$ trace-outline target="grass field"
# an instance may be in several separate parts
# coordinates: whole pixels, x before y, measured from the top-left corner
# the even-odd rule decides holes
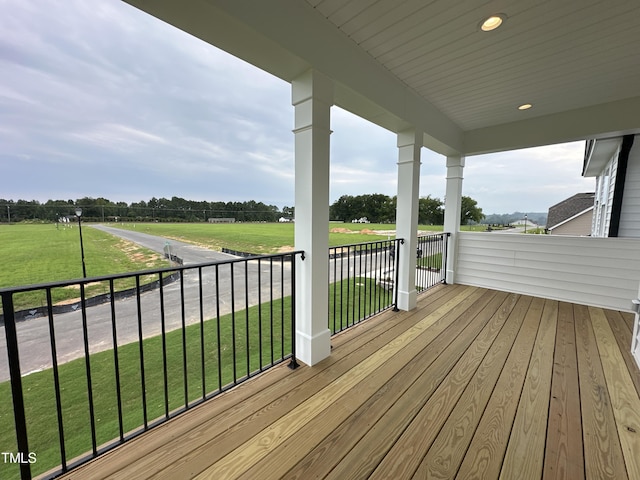
[[[0,254],[2,259],[2,269],[0,269],[0,287],[36,284],[82,278],[82,268],[78,230],[77,226],[57,227],[53,224],[38,225],[24,224],[0,226]],[[84,225],[82,230],[87,276],[97,276],[166,267],[170,264],[160,255],[147,249]],[[16,310],[42,305],[46,302],[43,293],[25,293],[16,297]],[[61,302],[78,297],[78,289],[55,289],[53,303]],[[89,285],[87,289],[88,296],[106,293],[104,285]],[[129,283],[116,284],[117,289],[132,287]]]
[[[0,254],[3,260],[3,268],[0,272],[0,287],[32,284],[71,279],[82,277],[82,270],[78,230],[76,225],[56,228],[54,224],[18,224],[0,227]],[[294,243],[294,225],[290,223],[194,224],[130,223],[116,226],[196,244],[219,250],[223,247],[254,253],[276,253],[284,248],[292,248]],[[166,266],[166,261],[156,253],[92,228],[88,223],[82,227],[87,276],[95,276],[134,271]],[[396,229],[394,224],[368,224],[330,223],[329,228],[329,245],[334,246],[394,238],[394,233],[373,234],[374,231],[390,232]],[[421,231],[442,232],[442,226],[419,226]]]
[[[19,224],[0,227],[0,254],[3,260],[3,267],[0,276],[0,287],[72,279],[83,277],[78,230],[77,226],[56,228],[54,224],[37,225]],[[156,253],[132,243],[117,238],[86,225],[82,228],[87,276],[95,276],[168,266],[166,260]]]
[[[294,223],[262,223],[202,224],[124,223],[117,226],[124,228],[192,243],[216,250],[224,247],[235,250],[260,254],[277,253],[287,248],[293,248],[294,242]],[[373,230],[382,230],[386,231],[395,229],[395,225],[383,224],[329,224],[329,245],[333,246],[387,239],[388,234],[378,235],[373,234]]]

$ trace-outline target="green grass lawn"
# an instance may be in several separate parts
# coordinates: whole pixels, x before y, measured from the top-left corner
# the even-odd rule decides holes
[[[184,344],[186,348],[186,401],[191,402],[232,383],[235,378],[240,378],[291,354],[291,298],[286,298],[235,312],[235,327],[230,315],[187,327],[183,340],[182,329],[167,333],[164,345],[161,335],[143,341],[143,369],[141,365],[138,342],[118,347],[124,432],[130,432],[143,425],[143,407],[141,377],[144,371],[147,415],[149,421],[165,415],[165,385],[169,412],[185,404]],[[37,461],[32,467],[32,474],[36,475],[59,465],[60,458],[53,373],[51,369],[23,377],[30,452],[36,452]],[[66,455],[69,460],[91,450],[91,435],[84,359],[78,359],[59,366]],[[98,446],[119,437],[114,351],[110,350],[91,355],[90,360]],[[330,286],[330,311],[329,326],[332,331],[340,330],[340,325],[334,329],[333,315],[350,315],[348,325],[358,322],[354,314],[364,318],[393,301],[390,292],[377,287],[372,279],[354,278]],[[0,383],[0,402],[9,408],[0,409],[0,425],[14,425],[9,382]],[[0,429],[0,451],[9,452],[18,451],[12,428]],[[0,464],[0,479],[19,478],[19,472],[15,465]],[[166,353],[167,383],[164,377],[163,347]],[[247,365],[247,343],[249,350],[249,365]],[[220,329],[220,341],[218,341],[218,324]],[[204,358],[201,352],[204,339]]]
[[[422,268],[441,269],[442,267],[442,253],[434,253],[434,254],[421,257],[417,259],[417,266]]]
[[[82,278],[82,268],[77,224],[56,228],[55,224],[16,224],[0,226],[0,254],[3,259],[3,267],[0,271],[0,287],[23,285]],[[277,252],[286,247],[294,247],[294,224],[288,223],[186,224],[132,223],[116,225],[121,227],[201,245],[218,250],[224,247],[246,252],[267,254]],[[166,260],[151,251],[92,228],[88,223],[83,228],[86,267],[88,277],[158,268],[167,266]],[[395,230],[394,224],[368,224],[330,223],[329,244],[335,246],[395,238],[392,234],[375,235],[366,232]],[[422,231],[442,231],[442,226],[419,226]]]
[[[284,248],[293,248],[294,242],[294,223],[245,223],[223,224],[191,224],[177,223],[173,224],[159,223],[121,223],[116,226],[124,228],[192,243],[219,251],[223,247],[240,251],[261,254],[277,253]],[[335,246],[381,240],[386,240],[389,235],[375,235],[367,232],[375,230],[387,230],[394,229],[396,225],[380,224],[350,224],[330,223],[329,228],[329,246]]]
[[[0,254],[3,260],[0,272],[0,287],[18,286],[82,278],[82,268],[78,230],[77,225],[56,228],[55,224],[17,224],[6,226],[0,226]],[[168,267],[168,262],[160,255],[147,249],[92,228],[87,225],[82,228],[87,276],[96,276]],[[14,301],[16,309],[29,308],[45,304],[44,292],[19,294]],[[80,297],[78,289],[55,289],[53,302],[59,302]],[[87,290],[88,296],[107,292],[105,285],[90,285]],[[129,288],[133,286],[132,282],[120,283],[116,285],[116,289]]]

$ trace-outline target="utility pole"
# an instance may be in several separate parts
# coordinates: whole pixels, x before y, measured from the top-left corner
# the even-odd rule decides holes
[[[7,209],[8,223],[9,224],[11,223],[10,214],[10,207],[11,206],[7,205]]]

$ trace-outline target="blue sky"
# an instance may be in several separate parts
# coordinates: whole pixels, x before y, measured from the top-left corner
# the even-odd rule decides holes
[[[64,5],[50,0],[0,0],[0,155],[1,177],[0,198],[37,200],[103,197],[128,203],[156,197],[178,196],[194,200],[229,201],[254,200],[281,206],[294,204],[293,115],[288,84],[117,0],[65,0]],[[467,158],[463,193],[477,200],[484,213],[538,212],[578,192],[594,190],[594,180],[580,177],[584,143],[576,143]],[[395,194],[397,152],[395,135],[335,107],[332,114],[331,203],[341,196],[374,193]],[[445,189],[445,158],[423,148],[420,194],[443,198]]]

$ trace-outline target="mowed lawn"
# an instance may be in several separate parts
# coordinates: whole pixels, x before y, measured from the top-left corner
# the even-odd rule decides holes
[[[294,245],[294,223],[270,223],[196,224],[174,223],[122,223],[114,226],[191,243],[217,250],[224,248],[245,252],[260,254],[267,254],[276,253],[292,249]],[[387,232],[395,229],[395,225],[387,224],[352,224],[332,223],[328,225],[329,233],[329,245],[334,246],[388,239],[389,234],[375,234],[376,230]],[[391,234],[391,239],[396,235]]]
[[[0,252],[3,267],[0,273],[0,287],[31,284],[83,278],[78,225],[56,228],[55,224],[18,224],[7,226],[0,226]],[[92,228],[84,224],[82,229],[86,268],[88,277],[166,267],[168,262],[160,255],[147,249]]]
[[[76,225],[56,228],[56,224],[17,224],[0,226],[0,255],[2,259],[2,267],[0,271],[0,288],[5,287],[36,284],[83,278],[78,226]],[[145,270],[170,266],[168,261],[158,254],[147,249],[92,228],[84,224],[82,229],[86,268],[88,277]],[[21,294],[16,297],[16,309],[27,308],[40,305],[44,300],[44,294],[40,293],[36,298],[31,294]],[[55,289],[54,294],[54,303],[79,297],[77,289]],[[97,286],[88,287],[88,295],[106,292],[94,290],[101,287]],[[124,284],[120,288],[128,288]]]
[[[17,224],[13,225],[0,225],[0,251],[3,267],[0,271],[0,287],[27,285],[82,278],[82,268],[78,228],[76,224],[67,225],[43,224]],[[294,243],[294,223],[189,224],[185,223],[164,224],[160,223],[127,223],[110,225],[192,243],[219,251],[224,247],[234,250],[259,254],[268,254],[292,250]],[[92,228],[90,224],[83,224],[83,238],[87,276],[89,277],[167,267],[168,263],[161,255],[139,246]],[[384,240],[395,237],[395,224],[366,224],[332,223],[328,225],[330,246],[335,246]],[[420,231],[435,232],[442,231],[442,226],[419,226]],[[66,297],[71,298],[77,295],[70,291]]]

